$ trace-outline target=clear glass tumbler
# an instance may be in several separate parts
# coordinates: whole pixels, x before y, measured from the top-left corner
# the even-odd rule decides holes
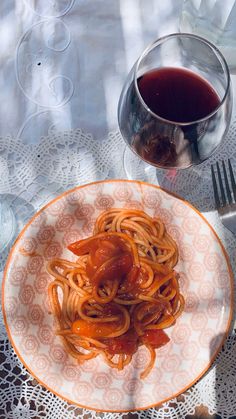
[[[203,37],[214,43],[220,50],[224,56],[232,73],[236,73],[236,0],[184,0],[180,17],[180,31],[185,32],[192,33]]]
[[[15,218],[12,210],[10,206],[6,200],[5,201],[4,196],[0,195],[0,232],[1,230],[0,239],[0,253],[2,253],[10,243],[13,238],[15,231],[16,227]]]

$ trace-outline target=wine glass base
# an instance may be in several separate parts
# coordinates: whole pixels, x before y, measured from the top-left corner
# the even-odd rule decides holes
[[[132,152],[128,146],[126,146],[124,152],[123,160],[124,168],[127,178],[131,180],[137,180],[144,181],[150,183],[156,183],[157,181],[157,169],[139,158],[134,152]]]
[[[5,202],[0,199],[0,228],[1,232],[0,237],[0,252],[2,252],[9,244],[13,238],[15,231],[15,217],[12,210],[9,205]]]
[[[184,169],[162,169],[156,168],[147,163],[140,158],[126,146],[123,158],[123,163],[125,172],[128,179],[133,180],[138,180],[157,185],[169,191],[177,194],[183,197],[188,198],[191,194],[193,190],[195,194],[201,186],[203,181],[202,176],[202,170],[200,166],[194,166]]]

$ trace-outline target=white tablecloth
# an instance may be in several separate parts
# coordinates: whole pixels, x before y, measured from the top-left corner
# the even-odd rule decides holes
[[[122,86],[129,70],[147,44],[161,36],[178,30],[178,18],[182,0],[18,0],[2,0],[0,7],[0,33],[1,37],[0,60],[0,92],[1,96],[0,121],[0,193],[12,205],[17,221],[16,234],[32,214],[46,202],[62,191],[77,184],[110,177],[125,177],[121,159],[125,146],[117,130],[117,105]],[[85,411],[79,412],[45,390],[32,379],[15,355],[9,344],[1,315],[0,320],[0,418],[68,418],[83,417]],[[178,418],[194,412],[196,406],[202,403],[209,408],[211,413],[217,412],[226,418],[235,413],[236,369],[236,344],[235,335],[232,331],[225,348],[215,365],[201,381],[190,389],[181,400],[166,404],[159,411],[139,412],[139,418]],[[228,231],[224,230],[213,208],[213,196],[208,162],[196,169],[180,172],[174,182],[161,171],[158,179],[153,179],[152,173],[137,173],[139,177],[166,187],[179,193],[199,208],[217,230],[230,255],[232,264],[235,265],[236,240]],[[236,167],[235,122],[233,122],[226,143],[211,160],[215,161],[219,157],[231,157]],[[2,271],[7,255],[8,249],[0,255],[0,267]],[[106,417],[118,418],[122,414],[110,414]],[[97,153],[98,144],[103,152]],[[89,412],[89,418],[96,414]]]
[[[41,135],[47,135],[49,129],[60,131],[79,127],[86,132],[90,132],[96,138],[101,139],[110,131],[117,129],[117,105],[121,89],[127,74],[145,46],[160,36],[172,32],[178,31],[178,17],[181,0],[75,0],[39,0],[2,0],[0,8],[0,34],[1,38],[0,59],[0,87],[1,97],[0,120],[0,135],[5,136],[9,134],[20,137],[29,144],[39,143]]]

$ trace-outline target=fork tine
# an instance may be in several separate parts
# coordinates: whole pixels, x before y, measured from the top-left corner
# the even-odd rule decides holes
[[[226,193],[228,200],[229,204],[232,204],[232,197],[230,189],[229,184],[226,168],[225,166],[225,162],[223,160],[222,163],[224,176],[224,180],[226,188]]]
[[[230,159],[228,159],[229,172],[230,176],[231,183],[232,187],[233,194],[235,202],[236,202],[236,185],[234,176],[232,167]]]
[[[215,175],[213,165],[211,165],[211,171],[213,187],[215,202],[216,209],[218,209],[220,206],[220,200],[218,192],[217,184]]]
[[[226,198],[224,190],[224,186],[223,185],[220,169],[218,161],[216,164],[217,168],[217,171],[219,183],[221,195],[222,201],[223,206],[226,206]]]

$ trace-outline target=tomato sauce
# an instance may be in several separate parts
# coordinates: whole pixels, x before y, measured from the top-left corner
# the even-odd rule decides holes
[[[145,331],[141,339],[144,344],[152,346],[154,348],[158,348],[165,345],[166,344],[170,341],[170,339],[166,333],[163,330],[159,329],[152,329]]]
[[[92,338],[96,339],[97,338],[103,338],[108,336],[112,333],[113,333],[115,329],[119,327],[119,322],[91,322],[81,319],[79,319],[74,322],[72,326],[72,331],[74,334],[78,334],[79,336]]]
[[[106,352],[107,351],[110,355],[123,354],[131,355],[133,354],[137,351],[138,345],[138,336],[134,329],[131,329],[123,335],[115,338],[112,338],[106,341],[103,342],[107,344]]]

